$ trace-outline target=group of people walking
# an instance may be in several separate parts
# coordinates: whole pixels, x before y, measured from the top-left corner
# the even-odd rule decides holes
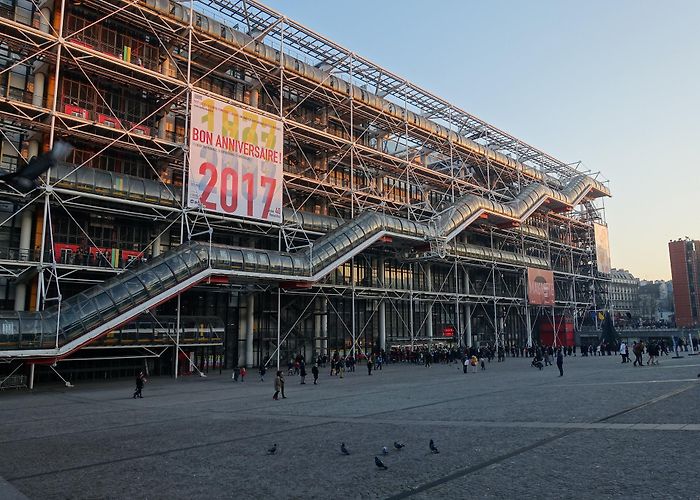
[[[660,355],[664,354],[668,355],[668,352],[663,342],[656,343],[658,342],[651,341],[647,344],[640,340],[639,342],[634,342],[631,348],[632,353],[636,356],[632,366],[644,366],[643,355],[645,351],[648,354],[647,365],[658,365]],[[623,363],[630,363],[629,353],[630,347],[623,341],[620,345],[619,352]]]

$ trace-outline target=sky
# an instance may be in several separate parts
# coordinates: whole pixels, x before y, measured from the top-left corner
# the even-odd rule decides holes
[[[608,180],[613,197],[605,200],[613,267],[628,269],[641,279],[671,279],[667,241],[680,238],[700,239],[700,178],[695,148],[700,142],[700,2],[695,0],[671,0],[664,2],[640,0],[534,0],[530,1],[414,0],[262,0],[266,5],[509,133],[567,163],[582,161],[585,168],[600,172]]]

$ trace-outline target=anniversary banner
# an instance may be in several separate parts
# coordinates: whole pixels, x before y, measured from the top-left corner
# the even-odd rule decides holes
[[[232,215],[280,223],[282,218],[283,146],[283,123],[195,92],[192,96],[190,111],[190,155],[188,185],[188,207],[198,207],[222,214]]]

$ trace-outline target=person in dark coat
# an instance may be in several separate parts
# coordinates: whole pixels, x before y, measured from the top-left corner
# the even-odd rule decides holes
[[[316,363],[315,362],[312,368],[312,372],[314,383],[314,385],[316,385],[318,380],[319,372],[318,364]]]
[[[273,400],[278,400],[279,393],[282,392],[284,398],[284,379],[282,371],[278,370],[275,377],[274,386],[275,392],[273,396]]]
[[[140,371],[136,378],[135,384],[136,382],[136,387],[135,391],[133,395],[133,398],[142,398],[142,390],[146,381],[145,375],[143,371]]]
[[[301,384],[305,384],[305,379],[307,372],[306,374],[305,362],[302,361],[300,364],[300,372]]]
[[[556,359],[556,363],[560,373],[560,377],[563,376],[563,358],[564,358],[562,349],[560,347],[557,351]]]

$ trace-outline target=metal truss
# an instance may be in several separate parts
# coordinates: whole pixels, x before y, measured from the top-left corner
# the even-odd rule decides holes
[[[189,158],[187,139],[190,96],[193,90],[284,122],[284,206],[293,213],[307,213],[351,219],[370,209],[424,222],[438,221],[445,207],[464,194],[473,193],[507,203],[533,182],[533,177],[493,159],[486,151],[470,150],[408,118],[408,112],[544,174],[544,183],[561,184],[583,174],[605,182],[601,175],[554,158],[254,0],[198,0],[181,3],[182,16],[160,11],[147,0],[85,0],[81,2],[26,0],[11,19],[0,15],[0,135],[17,168],[62,137],[75,143],[82,154],[72,159],[70,173],[59,177],[49,172],[39,188],[30,194],[4,192],[0,197],[14,206],[0,226],[18,226],[24,212],[32,212],[40,237],[33,248],[0,256],[0,277],[34,283],[36,308],[61,296],[55,285],[97,282],[101,276],[125,271],[119,266],[90,267],[66,263],[54,252],[57,235],[48,220],[71,220],[91,247],[100,247],[79,223],[86,212],[152,227],[146,240],[133,242],[138,250],[155,257],[161,250],[193,238],[289,251],[311,246],[321,234],[290,219],[279,225],[192,210],[184,204]],[[341,322],[354,350],[364,348],[357,342],[373,328],[380,302],[393,311],[402,302],[412,308],[406,325],[411,341],[421,337],[434,315],[455,324],[460,338],[468,331],[464,318],[474,316],[498,345],[505,345],[504,329],[518,332],[519,339],[529,338],[532,328],[525,289],[526,266],[451,254],[448,242],[435,240],[426,249],[373,247],[351,260],[346,283],[326,279],[311,289],[277,289],[275,356],[279,357],[285,339],[309,336],[299,325],[303,314],[288,322],[282,312],[282,298],[305,297],[304,315],[314,310],[316,300],[349,302],[352,320]],[[605,309],[607,280],[597,272],[591,223],[604,221],[604,206],[592,198],[575,207],[544,209],[522,224],[477,221],[457,239],[498,251],[549,260],[559,286],[556,307],[547,314],[570,314],[581,324],[587,314]],[[127,196],[119,197],[70,182],[72,173],[92,168],[110,170],[103,159],[127,155],[138,168],[138,176],[163,188],[171,202],[167,204]],[[371,286],[362,282],[361,263],[375,271],[378,257],[415,276],[425,275],[430,265],[444,277],[431,288],[388,286],[377,276]],[[128,44],[146,46],[138,55],[119,56],[121,46],[106,44],[99,35],[105,30],[130,36]],[[397,113],[373,107],[336,85],[350,84],[395,106]],[[287,66],[290,58],[325,72],[321,82]],[[227,42],[226,29],[247,34],[243,46]],[[358,303],[372,302],[369,317],[355,321]],[[255,51],[265,45],[279,51],[274,61]],[[125,94],[122,88],[139,89]]]

